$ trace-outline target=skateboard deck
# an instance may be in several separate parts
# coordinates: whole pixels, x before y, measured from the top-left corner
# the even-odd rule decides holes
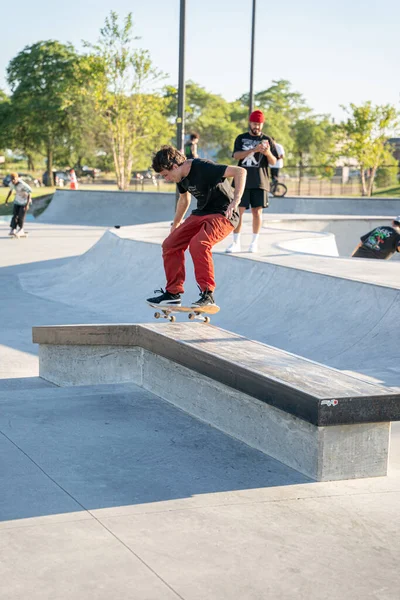
[[[15,239],[26,238],[28,237],[28,232],[23,233],[25,234],[14,234],[10,236],[11,239]]]
[[[155,319],[163,318],[167,319],[173,323],[176,319],[173,313],[188,313],[189,320],[193,320],[197,319],[202,321],[205,323],[209,323],[211,318],[207,315],[215,314],[220,311],[220,307],[216,305],[204,307],[191,307],[167,305],[161,305],[150,303],[147,305],[158,310],[154,314]]]

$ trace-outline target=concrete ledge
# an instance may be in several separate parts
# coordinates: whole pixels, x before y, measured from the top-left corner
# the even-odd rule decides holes
[[[121,347],[138,346],[179,364],[318,426],[375,422],[384,422],[400,420],[400,394],[395,394],[386,388],[343,373],[337,370],[215,327],[198,324],[173,324],[156,324],[76,325],[33,328],[33,342],[42,345],[106,346],[117,345]]]
[[[391,419],[383,417],[391,411],[395,415],[394,407],[399,398],[379,387],[282,351],[254,342],[220,329],[199,324],[155,324],[151,325],[105,325],[34,328],[33,339],[40,344],[40,376],[59,385],[134,382],[207,423],[264,452],[316,480],[329,480],[386,475]]]

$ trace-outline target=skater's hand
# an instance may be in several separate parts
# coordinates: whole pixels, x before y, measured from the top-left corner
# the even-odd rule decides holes
[[[236,207],[236,202],[234,199],[228,206],[226,213],[225,213],[227,218],[230,219],[232,216],[234,211],[236,211],[237,205]]]
[[[182,222],[178,222],[180,223],[172,223],[171,227],[170,232],[171,233],[180,226]]]

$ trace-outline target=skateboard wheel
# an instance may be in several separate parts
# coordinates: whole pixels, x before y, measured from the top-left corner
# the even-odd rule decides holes
[[[195,315],[193,313],[189,313],[188,318],[189,320],[193,320],[195,319]]]
[[[174,322],[176,321],[176,317],[172,315],[169,317],[170,322]]]
[[[210,317],[206,316],[204,319],[204,323],[208,324],[209,322],[210,324]]]
[[[158,319],[162,316],[161,315],[159,312],[155,312],[154,315],[155,318]]]

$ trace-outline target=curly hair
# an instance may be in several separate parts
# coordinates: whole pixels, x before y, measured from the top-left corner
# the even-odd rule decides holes
[[[171,170],[174,164],[179,165],[183,164],[186,160],[186,156],[179,151],[179,150],[172,146],[168,145],[163,145],[161,149],[154,154],[152,162],[152,167],[155,172],[159,173],[164,170]]]

